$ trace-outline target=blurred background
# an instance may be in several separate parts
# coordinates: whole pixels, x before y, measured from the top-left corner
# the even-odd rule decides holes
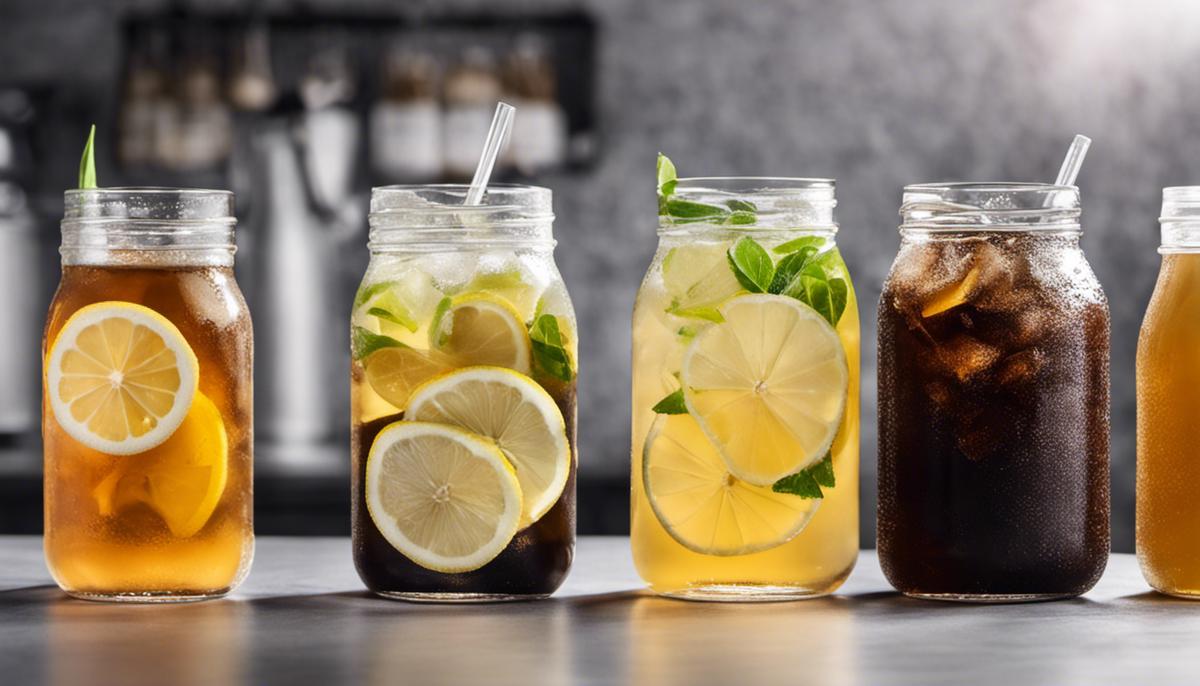
[[[1200,47],[1200,4],[1189,0],[1007,0],[826,3],[818,0],[488,0],[351,0],[170,2],[166,0],[1,0],[0,5],[0,284],[0,533],[37,533],[41,526],[37,340],[57,274],[58,223],[63,189],[73,186],[88,123],[96,122],[101,185],[142,184],[233,188],[239,196],[239,279],[247,295],[302,277],[272,272],[262,256],[280,241],[303,242],[333,257],[318,278],[330,295],[315,319],[254,310],[256,328],[331,339],[327,368],[295,371],[323,383],[257,378],[260,399],[273,392],[311,393],[299,416],[258,406],[256,528],[263,534],[349,533],[346,325],[351,297],[366,264],[364,208],[371,185],[460,179],[471,170],[497,98],[518,105],[515,134],[499,175],[505,179],[554,189],[558,262],[575,301],[581,329],[579,531],[624,534],[628,525],[630,310],[655,244],[654,157],[659,149],[673,157],[682,175],[836,176],[841,244],[864,309],[862,545],[874,545],[875,437],[875,303],[896,249],[900,189],[907,182],[959,180],[1050,181],[1074,132],[1095,139],[1080,179],[1084,200],[1084,248],[1112,303],[1114,549],[1132,551],[1134,436],[1133,364],[1138,327],[1158,270],[1157,221],[1162,186],[1200,183],[1200,89],[1192,90]]]

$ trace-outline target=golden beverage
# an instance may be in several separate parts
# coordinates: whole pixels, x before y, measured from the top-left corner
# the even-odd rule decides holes
[[[1196,420],[1196,408],[1200,407],[1200,243],[1194,208],[1200,206],[1200,187],[1164,189],[1162,264],[1157,283],[1142,325],[1137,354],[1137,449],[1136,538],[1138,559],[1147,582],[1158,591],[1176,596],[1200,597],[1200,505],[1195,496],[1194,485],[1200,478],[1200,424]]]
[[[534,187],[491,185],[482,206],[462,208],[466,186],[395,186],[373,190],[370,264],[356,297],[352,319],[352,523],[354,560],[363,584],[378,595],[401,600],[466,602],[527,599],[550,596],[564,580],[574,557],[575,519],[577,337],[574,313],[554,261],[549,190]]]
[[[852,570],[858,551],[859,315],[850,279],[834,242],[832,181],[777,179],[683,179],[660,195],[660,245],[637,297],[633,320],[632,546],[636,569],[654,592],[709,601],[801,598],[831,593]],[[682,214],[711,214],[700,218],[670,216],[673,206]]]
[[[252,558],[252,344],[249,314],[232,272],[232,195],[218,191],[104,190],[68,192],[64,231],[62,280],[48,314],[44,343],[45,554],[53,578],[69,593],[82,598],[143,601],[197,599],[223,595],[243,580]],[[185,206],[199,222],[175,221]],[[136,206],[147,210],[136,220],[127,215]]]

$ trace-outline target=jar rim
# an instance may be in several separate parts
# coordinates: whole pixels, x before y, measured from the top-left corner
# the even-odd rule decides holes
[[[552,204],[552,190],[541,186],[507,183],[490,183],[478,205],[464,205],[470,185],[458,183],[439,183],[435,184],[396,184],[373,187],[371,191],[370,215],[421,214],[439,216],[451,214],[467,216],[490,215],[499,213],[514,214],[533,220],[553,219]]]
[[[910,184],[904,187],[899,212],[902,219],[900,231],[938,232],[1079,232],[1081,212],[1080,192],[1077,186],[1030,182],[987,181],[983,182],[955,182]]]
[[[234,192],[222,189],[182,188],[151,186],[129,186],[82,189],[69,189],[64,192],[64,222],[111,222],[169,224],[181,224],[232,225],[236,223]]]

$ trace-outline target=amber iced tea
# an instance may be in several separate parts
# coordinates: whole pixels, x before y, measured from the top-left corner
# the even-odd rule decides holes
[[[253,552],[252,511],[251,330],[249,316],[232,274],[230,249],[142,249],[146,223],[125,222],[120,229],[71,220],[64,223],[64,275],[50,309],[45,332],[46,390],[43,431],[45,448],[45,551],[55,581],[75,596],[99,599],[152,600],[195,599],[221,595],[237,585],[247,572]],[[162,210],[160,197],[127,199]],[[230,240],[231,225],[213,229],[216,235]],[[79,248],[91,240],[104,241],[99,251]],[[158,216],[159,229],[171,230],[169,221]]]

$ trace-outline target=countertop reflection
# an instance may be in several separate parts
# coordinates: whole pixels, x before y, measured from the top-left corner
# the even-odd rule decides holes
[[[243,588],[226,600],[184,606],[108,605],[69,600],[52,585],[42,562],[40,538],[0,537],[0,680],[6,683],[97,684],[518,683],[524,685],[580,683],[685,684],[783,683],[866,684],[1149,682],[1193,677],[1185,650],[1200,629],[1200,606],[1148,593],[1132,556],[1115,554],[1100,585],[1084,599],[1029,605],[971,606],[908,600],[889,591],[872,551],[863,551],[856,571],[837,596],[804,602],[745,605],[704,604],[655,598],[641,590],[624,538],[582,538],[574,571],[553,600],[505,605],[447,606],[405,604],[377,599],[363,592],[352,566],[348,539],[260,537],[253,571]]]

